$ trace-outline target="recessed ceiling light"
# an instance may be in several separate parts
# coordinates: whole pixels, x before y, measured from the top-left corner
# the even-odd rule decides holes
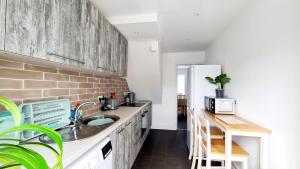
[[[197,17],[200,16],[200,12],[197,12],[193,13],[193,16]]]
[[[186,41],[190,41],[190,38],[186,38]]]
[[[140,36],[140,32],[134,32],[134,34],[138,36],[139,34]]]

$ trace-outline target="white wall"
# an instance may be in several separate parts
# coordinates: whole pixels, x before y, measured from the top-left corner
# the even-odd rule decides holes
[[[207,64],[222,64],[225,72],[232,77],[232,82],[226,88],[226,93],[232,97],[237,98],[237,111],[240,115],[256,122],[273,131],[270,142],[270,169],[299,169],[300,135],[300,109],[299,98],[300,90],[299,86],[300,82],[300,0],[260,0],[248,10],[221,35],[209,48],[206,52]],[[258,163],[259,162],[258,151],[259,146],[257,139],[244,138],[242,139],[237,139],[243,147],[251,153],[250,160],[250,168],[255,169],[259,168]]]
[[[185,84],[184,88],[185,86],[184,91],[185,96],[187,94],[187,90],[188,86],[187,87],[187,82],[188,78],[187,80],[188,76],[187,78],[188,73],[188,69],[186,68],[177,68],[177,76],[179,75],[183,75],[184,77],[184,86]],[[177,77],[177,82],[178,82],[178,78]]]
[[[161,103],[162,98],[161,91],[162,93],[161,70],[161,58],[159,50],[154,52],[150,50],[151,46],[159,43],[155,40],[140,40],[136,41],[129,41],[128,60],[128,66],[127,79],[129,87],[131,91],[135,92],[136,96],[136,99],[143,100],[143,99],[152,100],[154,104]]]
[[[176,97],[177,89],[177,64],[203,64],[205,61],[205,52],[186,52],[184,53],[167,53],[163,54],[162,59],[162,104],[158,104],[153,107],[153,121],[152,128],[156,129],[160,129],[175,130],[177,129],[177,95]]]

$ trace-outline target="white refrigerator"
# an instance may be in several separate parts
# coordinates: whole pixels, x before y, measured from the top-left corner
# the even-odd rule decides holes
[[[211,84],[204,78],[207,76],[213,77],[213,78],[221,74],[221,66],[219,65],[192,65],[190,68],[190,79],[188,84],[190,89],[189,91],[190,91],[189,95],[190,99],[189,109],[194,109],[194,110],[198,115],[204,107],[204,96],[215,96],[215,92],[216,86],[212,84]],[[189,131],[191,130],[190,118],[188,114],[187,119],[187,143],[189,150],[190,148],[190,134],[192,134],[193,133]]]

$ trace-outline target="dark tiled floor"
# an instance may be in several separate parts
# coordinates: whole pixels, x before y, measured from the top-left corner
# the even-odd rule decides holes
[[[190,169],[191,163],[188,159],[188,150],[186,144],[186,131],[184,130],[171,131],[165,130],[151,130],[137,158],[132,168],[133,169]]]
[[[179,130],[186,130],[187,128],[187,117],[182,115],[183,114],[179,114],[178,116],[178,120],[177,127]]]

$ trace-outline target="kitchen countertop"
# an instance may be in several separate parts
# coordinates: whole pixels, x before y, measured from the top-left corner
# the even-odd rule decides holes
[[[64,168],[66,168],[75,161],[97,144],[102,140],[107,137],[122,124],[131,118],[147,105],[151,102],[146,102],[144,103],[146,104],[141,107],[124,107],[122,106],[118,108],[120,109],[110,111],[97,113],[88,116],[103,115],[115,115],[120,117],[120,119],[116,122],[107,128],[95,135],[88,138],[83,139],[70,142],[64,142],[63,147],[63,164]],[[47,150],[42,149],[34,147],[34,149],[43,155],[50,166],[52,166],[55,162],[55,157]],[[58,147],[53,145],[54,148],[58,150]]]

